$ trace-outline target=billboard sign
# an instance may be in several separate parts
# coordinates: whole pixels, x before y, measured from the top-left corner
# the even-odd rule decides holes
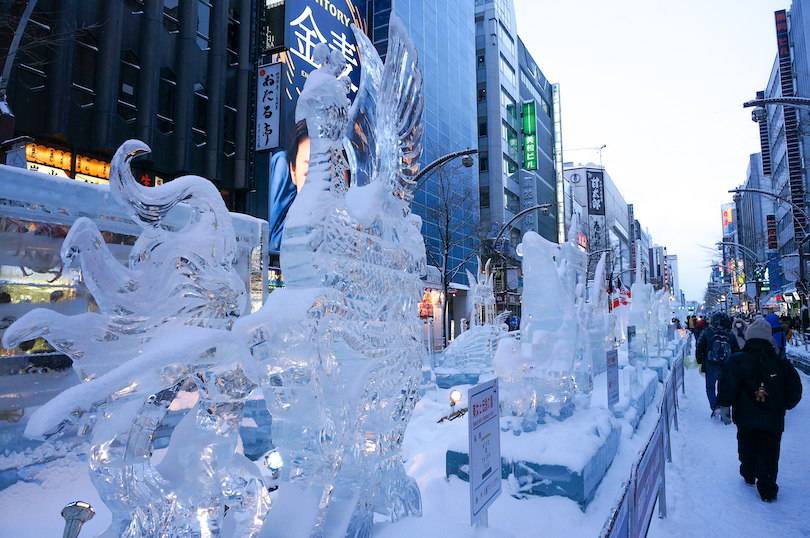
[[[734,204],[725,204],[721,206],[722,215],[723,236],[728,237],[732,235],[734,231],[735,214],[734,208],[735,208]]]
[[[319,67],[314,61],[314,49],[319,44],[324,43],[333,51],[339,52],[345,60],[345,68],[339,76],[348,76],[351,82],[350,100],[354,99],[360,79],[360,61],[355,38],[351,28],[352,23],[366,33],[366,0],[338,0],[331,2],[320,0],[286,0],[283,4],[283,49],[272,55],[272,61],[281,64],[281,95],[279,104],[277,140],[269,140],[260,149],[271,150],[268,167],[268,220],[270,228],[269,242],[271,250],[279,250],[283,233],[284,222],[289,208],[306,179],[306,169],[292,161],[299,161],[303,164],[309,161],[309,139],[306,122],[295,122],[295,110],[299,96],[310,73]],[[261,131],[256,128],[257,145],[264,142]],[[266,0],[268,9],[277,2]],[[260,90],[258,99],[264,95]],[[262,118],[257,115],[257,124]]]

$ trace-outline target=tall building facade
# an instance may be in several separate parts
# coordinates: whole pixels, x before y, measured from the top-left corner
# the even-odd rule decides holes
[[[551,241],[558,242],[566,236],[560,234],[560,224],[564,225],[564,217],[559,215],[558,192],[562,192],[562,145],[559,98],[559,87],[549,83],[532,56],[519,38],[514,6],[511,0],[475,0],[475,49],[477,120],[479,163],[478,187],[484,251],[488,257],[498,260],[500,267],[496,298],[498,311],[507,309],[520,316],[520,263],[514,251],[526,231],[534,231]],[[548,203],[547,210],[528,212],[522,219],[511,221],[520,211]],[[497,245],[492,241],[501,233]]]
[[[134,163],[135,176],[145,185],[155,185],[181,175],[194,174],[208,178],[217,186],[230,209],[244,207],[249,187],[251,146],[249,141],[255,34],[252,30],[256,0],[133,0],[119,1],[84,0],[38,1],[28,22],[7,83],[7,104],[14,121],[10,136],[17,139],[2,149],[11,151],[11,164],[89,182],[104,183],[109,175],[109,163],[114,150],[127,139],[138,138],[151,147],[151,155]],[[0,16],[11,22],[0,35],[0,51],[9,51],[12,34],[27,3],[13,0],[0,2]]]
[[[778,267],[780,288],[791,287],[799,276],[798,259],[795,254],[800,242],[810,228],[810,221],[804,216],[808,211],[808,176],[802,160],[810,148],[810,133],[799,126],[810,122],[809,111],[779,104],[769,104],[754,111],[754,120],[759,123],[762,146],[762,165],[763,175],[770,178],[772,192],[778,196],[774,205],[777,244],[775,255],[769,264]],[[810,0],[794,0],[789,11],[781,10],[774,13],[777,47],[777,55],[765,90],[757,94],[757,98],[796,97],[810,97]]]
[[[423,74],[424,112],[423,152],[420,161],[423,168],[444,155],[477,147],[475,104],[475,49],[474,6],[471,0],[449,0],[438,2],[427,0],[368,0],[369,36],[383,59],[388,49],[388,23],[392,13],[401,20],[418,51],[420,68]],[[446,322],[447,340],[460,333],[460,320],[466,316],[466,270],[476,273],[476,256],[479,252],[477,166],[465,167],[458,158],[427,174],[421,187],[416,191],[412,205],[412,210],[424,220],[422,230],[428,254],[428,275],[422,309],[423,317],[434,317],[437,334],[441,334],[441,327]],[[447,285],[448,320],[443,320],[440,306],[444,300],[443,279]]]

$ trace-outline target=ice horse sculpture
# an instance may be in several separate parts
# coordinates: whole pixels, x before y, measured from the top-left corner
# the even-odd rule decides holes
[[[458,336],[446,348],[437,362],[441,372],[455,372],[460,375],[468,374],[477,379],[483,373],[492,371],[493,361],[501,334],[506,332],[505,318],[509,315],[508,311],[495,315],[495,297],[493,291],[493,275],[488,260],[482,272],[481,261],[479,257],[477,277],[467,270],[467,274],[470,290],[468,294],[468,309],[471,314],[469,329]]]
[[[524,291],[520,341],[513,338],[502,338],[495,357],[495,372],[501,380],[501,395],[502,415],[522,418],[509,423],[516,434],[521,430],[530,431],[550,417],[560,420],[571,415],[577,401],[586,406],[592,391],[592,369],[587,331],[581,317],[584,304],[584,285],[577,280],[577,272],[584,267],[585,256],[571,241],[558,246],[533,232],[526,232],[518,251],[523,256]]]
[[[360,88],[350,109],[345,81],[334,77],[340,70],[339,59],[318,48],[322,66],[310,75],[298,102],[296,120],[307,120],[311,151],[307,180],[288,213],[280,252],[286,287],[273,293],[259,312],[237,323],[259,365],[261,384],[273,421],[273,441],[283,461],[277,500],[267,518],[262,536],[293,536],[370,537],[373,522],[421,514],[421,497],[416,482],[405,474],[401,451],[404,432],[416,401],[421,367],[421,325],[418,315],[426,253],[420,232],[421,220],[409,210],[421,146],[423,98],[415,48],[398,20],[391,17],[387,62],[384,66],[366,35],[354,28],[362,61]],[[349,168],[353,181],[346,182]]]
[[[588,307],[585,313],[585,322],[588,328],[594,376],[606,371],[606,351],[611,347],[615,340],[616,316],[608,310],[608,297],[605,284],[606,264],[606,254],[603,253],[596,267],[593,280],[589,288]]]
[[[8,348],[40,335],[72,359],[83,383],[65,391],[34,413],[24,433],[33,438],[51,438],[77,422],[81,434],[89,434],[91,479],[114,518],[104,537],[143,537],[218,536],[223,528],[225,506],[230,508],[228,523],[231,534],[254,537],[269,506],[269,497],[255,466],[235,452],[245,399],[256,386],[255,367],[244,343],[228,330],[246,306],[245,285],[234,272],[235,238],[231,218],[216,187],[203,178],[188,175],[151,190],[136,184],[129,167],[131,159],[150,150],[142,142],[131,140],[120,146],[111,163],[110,187],[114,198],[143,230],[130,253],[128,267],[116,262],[95,225],[89,219],[78,218],[64,241],[61,253],[65,267],[80,265],[83,279],[98,306],[98,311],[67,317],[46,309],[34,310],[18,320],[3,335],[3,345]],[[188,410],[174,432],[161,465],[152,465],[152,445],[155,431],[170,407]]]

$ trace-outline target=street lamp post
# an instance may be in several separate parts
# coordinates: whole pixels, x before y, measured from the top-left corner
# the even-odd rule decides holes
[[[504,232],[513,222],[530,212],[540,209],[543,216],[548,216],[550,213],[550,208],[552,204],[547,203],[545,204],[540,204],[523,210],[518,213],[502,226],[493,241],[493,249],[501,255],[502,261],[502,268],[504,287],[504,292],[505,294],[507,289],[506,272],[506,257],[503,253],[498,251],[497,248],[498,241]]]
[[[454,159],[461,157],[462,159],[461,163],[464,167],[469,168],[473,166],[474,162],[471,156],[477,154],[478,149],[466,149],[450,153],[438,158],[421,169],[413,179],[415,185],[413,191],[414,194],[422,187],[429,174],[435,169],[444,165]],[[449,338],[448,301],[448,288],[446,267],[442,271],[442,289],[443,293],[442,304],[442,328],[445,342]],[[431,350],[434,348],[432,329],[429,331],[430,345]]]

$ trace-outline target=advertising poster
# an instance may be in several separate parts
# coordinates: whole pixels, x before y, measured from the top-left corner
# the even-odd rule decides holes
[[[360,61],[355,38],[350,26],[353,24],[367,33],[366,0],[337,0],[333,2],[322,0],[287,0],[284,4],[284,50],[272,55],[273,62],[282,64],[282,88],[280,110],[279,139],[275,147],[268,146],[262,149],[273,151],[269,162],[268,219],[270,230],[270,250],[279,250],[288,209],[305,182],[309,159],[309,135],[305,121],[295,122],[295,115],[298,98],[310,73],[319,67],[314,60],[314,48],[321,43],[327,44],[331,51],[339,53],[345,61],[345,67],[340,76],[347,76],[351,81],[350,101],[354,99],[360,79]]]

